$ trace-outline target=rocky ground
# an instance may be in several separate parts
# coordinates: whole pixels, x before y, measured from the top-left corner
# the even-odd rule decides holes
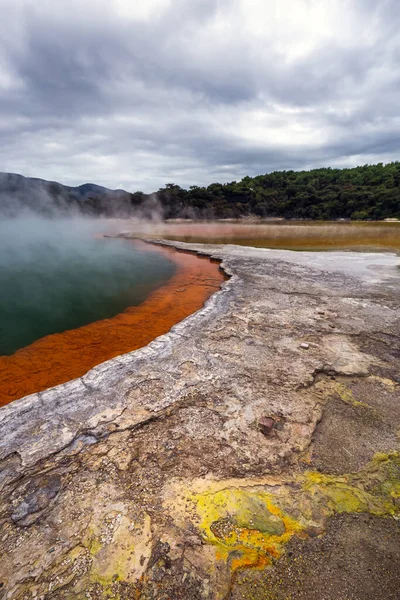
[[[396,255],[340,253],[321,254],[272,251],[232,246],[207,246],[182,244],[178,247],[206,253],[219,260],[230,278],[200,311],[145,348],[104,363],[81,378],[11,404],[0,411],[0,452],[1,468],[0,597],[10,599],[47,599],[237,600],[241,599],[398,600],[400,587],[400,458],[398,453],[400,424],[400,280]]]

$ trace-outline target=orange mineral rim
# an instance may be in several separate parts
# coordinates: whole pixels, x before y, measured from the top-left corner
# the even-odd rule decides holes
[[[168,332],[171,327],[202,307],[207,299],[218,289],[226,278],[216,262],[206,257],[200,257],[192,253],[179,251],[173,248],[157,245],[147,245],[147,249],[164,254],[168,258],[176,263],[177,271],[167,283],[156,290],[140,305],[129,308],[112,318],[98,321],[79,328],[44,337],[8,356],[0,356],[0,407],[29,394],[41,391],[81,376],[96,365],[122,354],[141,348],[159,336]],[[135,241],[135,245],[145,243]]]

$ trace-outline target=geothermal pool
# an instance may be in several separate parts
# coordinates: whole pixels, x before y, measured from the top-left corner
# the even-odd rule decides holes
[[[81,376],[94,366],[111,358],[144,346],[203,305],[205,301],[221,284],[223,276],[216,264],[204,258],[170,249],[122,239],[106,238],[95,233],[104,230],[104,224],[98,223],[19,220],[12,222],[2,222],[0,228],[0,405]]]
[[[164,255],[135,247],[126,241],[118,239],[102,239],[83,224],[32,221],[23,223],[4,222],[0,227],[0,355],[9,355],[45,336],[77,328],[102,319],[113,317],[128,307],[140,304],[155,289],[168,281],[176,271],[176,265]]]
[[[207,259],[172,249],[124,239],[104,238],[103,234],[124,231],[138,238],[161,237],[191,242],[224,243],[297,250],[332,250],[343,249],[400,251],[400,223],[218,222],[197,222],[143,223],[132,220],[62,221],[19,219],[12,223],[3,221],[0,225],[0,406],[29,394],[43,390],[83,375],[94,366],[109,359],[142,347],[200,308],[211,294],[219,289],[224,277],[218,266]]]

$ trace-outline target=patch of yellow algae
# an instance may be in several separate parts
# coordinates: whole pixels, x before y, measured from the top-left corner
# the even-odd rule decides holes
[[[348,387],[341,383],[336,383],[334,386],[334,390],[343,402],[344,402],[355,407],[366,408],[370,410],[374,410],[372,407],[365,403],[359,401],[355,399],[352,391]]]
[[[99,552],[100,552],[103,546],[98,536],[96,536],[95,531],[90,528],[88,532],[88,541],[89,539],[87,546],[91,555],[94,556]]]
[[[364,490],[350,484],[345,478],[323,475],[319,473],[310,472],[306,474],[306,478],[303,487],[305,491],[312,495],[314,500],[323,504],[328,513],[346,513],[369,512],[381,515],[388,514],[390,508],[389,503],[380,498],[378,500],[373,496]]]
[[[399,503],[397,502],[400,498],[400,452],[392,452],[390,453],[377,453],[374,458],[368,466],[366,470],[367,482],[370,492],[377,496],[383,497],[392,500],[394,507],[391,514],[396,515],[400,510]]]
[[[394,516],[400,511],[395,501],[400,497],[400,455],[397,451],[389,453],[377,453],[369,464],[359,473],[336,476],[328,475],[317,472],[307,472],[303,477],[302,487],[306,494],[312,498],[313,503],[321,505],[328,514],[366,512],[379,516]]]
[[[396,451],[389,454],[377,454],[365,469],[358,473],[336,476],[310,471],[289,477],[264,478],[264,482],[248,479],[220,481],[194,480],[189,491],[188,484],[176,483],[170,489],[171,499],[166,502],[178,525],[182,525],[189,520],[198,528],[205,542],[214,546],[216,559],[229,566],[231,572],[246,568],[262,568],[281,555],[285,545],[293,535],[305,536],[311,530],[322,533],[327,518],[337,513],[353,513],[366,512],[380,516],[397,516],[400,508],[396,501],[400,496],[400,455]]]
[[[199,521],[199,527],[205,541],[215,546],[217,559],[228,562],[232,571],[246,567],[263,567],[270,563],[271,559],[279,556],[282,551],[282,547],[295,533],[300,534],[302,526],[278,507],[275,503],[272,495],[263,491],[243,488],[227,488],[216,492],[206,492],[192,495],[188,498],[195,506]]]

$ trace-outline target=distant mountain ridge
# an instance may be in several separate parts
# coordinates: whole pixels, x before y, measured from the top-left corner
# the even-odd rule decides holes
[[[132,213],[132,195],[124,190],[113,190],[91,183],[87,183],[74,187],[64,185],[57,182],[23,176],[18,174],[0,172],[0,215],[5,216],[17,216],[21,211],[26,210],[45,216],[53,216],[58,213],[67,215],[75,213],[97,216],[113,216],[119,214],[126,216]]]

